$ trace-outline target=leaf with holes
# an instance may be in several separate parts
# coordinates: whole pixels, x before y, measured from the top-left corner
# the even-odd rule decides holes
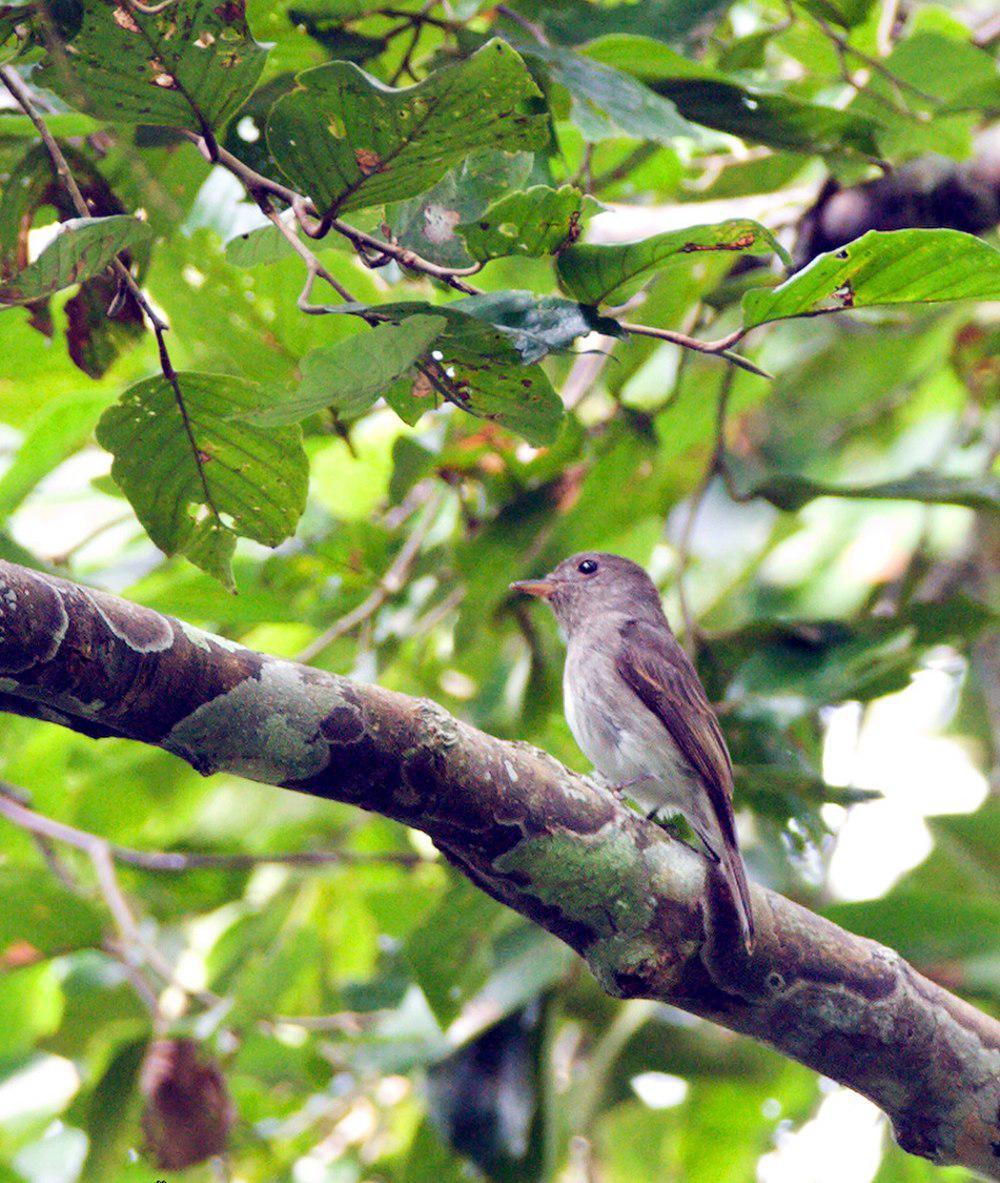
[[[413,317],[442,317],[447,325],[432,343],[430,372],[435,382],[424,373],[411,383],[407,378],[408,391],[399,382],[385,394],[388,402],[409,423],[419,417],[421,406],[430,410],[436,392],[472,415],[497,422],[538,446],[553,442],[564,410],[544,371],[536,364],[527,364],[518,344],[525,346],[531,356],[538,358],[539,341],[530,341],[521,328],[507,332],[492,322],[488,313],[498,310],[480,302],[490,297],[472,297],[441,306],[418,301],[375,306],[349,305],[340,307],[350,313],[373,312],[391,323],[400,324]]]
[[[464,238],[468,254],[479,263],[503,256],[538,257],[555,253],[576,241],[580,234],[585,214],[599,205],[572,186],[566,184],[557,189],[539,185],[526,190],[510,193],[495,202],[480,216],[457,227],[457,231]]]
[[[416,86],[400,89],[390,88],[348,62],[334,62],[300,74],[298,89],[278,100],[268,120],[268,144],[285,175],[324,211],[339,212],[410,198],[430,188],[448,169],[484,146],[503,151],[529,150],[543,146],[549,136],[546,117],[527,113],[522,104],[539,93],[519,55],[505,43],[494,39],[462,63],[436,71]]]
[[[0,307],[28,304],[47,298],[56,292],[99,274],[124,250],[132,250],[151,241],[152,232],[149,226],[130,216],[115,215],[106,218],[76,219],[65,222],[57,235],[32,264],[0,284]]]
[[[196,565],[231,585],[229,566],[237,534],[273,547],[292,534],[305,505],[308,469],[298,427],[262,428],[234,417],[266,402],[259,386],[236,376],[187,372],[178,375],[185,413],[181,412],[170,384],[162,375],[134,384],[101,418],[97,430],[98,442],[115,456],[111,473],[152,539],[166,554],[185,553]]]
[[[314,350],[303,358],[301,364],[302,380],[295,394],[249,413],[245,417],[260,424],[288,424],[329,407],[345,418],[355,418],[369,409],[380,395],[410,369],[447,325],[445,317],[416,315],[408,318],[397,325],[389,324],[378,325],[371,331]]]
[[[65,54],[53,59],[38,73],[38,81],[58,93],[67,103],[105,120],[187,128],[198,132],[221,127],[250,94],[263,68],[267,50],[252,38],[246,21],[244,0],[177,0],[150,15],[133,6],[100,0],[84,0],[82,25]]]
[[[771,321],[879,305],[938,302],[963,299],[1000,300],[1000,251],[973,235],[946,229],[915,229],[889,232],[871,231],[840,249],[817,256],[809,265],[774,290],[753,290],[743,300],[745,326],[751,327]]]
[[[666,232],[637,242],[609,245],[582,244],[570,247],[559,255],[557,265],[559,282],[564,291],[585,303],[621,302],[635,291],[653,271],[669,264],[707,252],[723,252],[735,255],[764,255],[776,252],[787,263],[787,254],[768,229],[753,220],[739,219],[721,223],[691,227],[683,230]]]

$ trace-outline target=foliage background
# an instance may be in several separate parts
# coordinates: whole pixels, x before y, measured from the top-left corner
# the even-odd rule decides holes
[[[127,241],[178,370],[251,379],[260,386],[184,380],[213,448],[271,441],[249,476],[276,520],[226,505],[199,544],[189,518],[162,520],[192,463],[161,378],[155,340],[125,299],[125,317],[104,318],[116,285],[101,268],[126,241],[114,235],[80,294],[60,262],[49,299],[0,313],[0,556],[66,573],[253,646],[434,699],[493,734],[529,740],[584,768],[560,711],[561,648],[549,617],[509,598],[507,585],[582,547],[616,550],[650,566],[720,708],[735,762],[746,853],[754,877],[889,945],[981,1007],[1000,1008],[1000,811],[988,785],[1000,717],[994,581],[1000,567],[996,319],[988,303],[905,304],[957,259],[950,295],[1000,295],[994,256],[954,236],[929,258],[904,238],[901,269],[885,280],[889,243],[872,248],[874,276],[901,306],[765,326],[737,347],[772,379],[651,337],[577,337],[595,312],[562,306],[543,338],[544,372],[567,409],[525,411],[516,390],[526,349],[499,335],[519,309],[492,304],[466,355],[474,410],[500,409],[500,424],[443,404],[413,373],[397,336],[374,348],[360,319],[299,311],[304,265],[227,170],[212,167],[177,128],[205,131],[167,84],[156,119],[118,84],[129,63],[106,38],[117,9],[88,0],[31,9],[0,2],[0,60],[17,65],[100,217],[141,210],[148,230]],[[5,716],[0,731],[1,775],[41,813],[125,847],[241,857],[175,872],[116,865],[139,931],[117,930],[87,853],[0,822],[0,1181],[174,1178],[142,1156],[140,1064],[151,1035],[191,1038],[223,1076],[237,1113],[225,1160],[176,1177],[335,1183],[463,1178],[729,1181],[965,1179],[896,1152],[867,1108],[767,1050],[661,1006],[608,1000],[564,948],[450,874],[420,836],[349,809],[221,776],[207,781],[165,754]],[[575,185],[611,208],[563,192],[550,223],[538,192],[505,208],[488,254],[534,235],[532,249],[492,260],[471,282],[488,292],[558,293],[592,299],[596,259],[583,253],[573,280],[564,201],[604,243],[739,218],[762,220],[802,262],[872,227],[941,226],[988,233],[997,216],[996,154],[987,131],[1000,96],[986,8],[851,0],[524,4],[517,9],[363,0],[249,0],[248,28],[267,54],[236,32],[236,69],[207,71],[201,112],[228,150],[275,181],[283,177],[263,135],[269,111],[302,69],[348,59],[386,83],[416,82],[498,35],[524,53],[538,96],[513,52],[500,85],[489,69],[434,132],[435,151],[456,138],[441,180],[420,171],[402,201],[397,174],[355,162],[379,201],[343,215],[354,226],[461,270],[489,202],[533,186]],[[708,339],[730,334],[779,277],[778,260],[690,250],[656,264],[623,319]],[[29,119],[12,104],[0,111],[0,265],[7,299],[69,208]],[[366,267],[337,233],[314,244],[328,272],[364,304],[452,301],[458,294],[417,268]],[[836,184],[866,213],[841,240],[815,235]],[[175,0],[193,30],[241,25],[240,9]],[[489,120],[519,86],[533,150]],[[131,435],[119,403],[153,410],[157,427]],[[896,166],[892,190],[854,188],[881,172],[876,160]],[[322,178],[283,160],[287,176],[315,195]],[[282,428],[225,416],[248,401]],[[333,852],[316,866],[282,858],[301,851]],[[202,1109],[219,1080],[209,1072],[195,1091]],[[372,373],[397,356],[403,382]],[[306,125],[337,140],[335,121]]]

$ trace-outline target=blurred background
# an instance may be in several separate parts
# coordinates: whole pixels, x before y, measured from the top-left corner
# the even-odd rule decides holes
[[[507,586],[584,547],[614,550],[648,566],[718,708],[736,768],[740,835],[752,878],[898,950],[924,973],[993,1014],[1000,1012],[1000,643],[998,639],[1000,382],[997,306],[942,305],[785,322],[754,334],[744,350],[774,381],[658,340],[589,337],[545,364],[569,412],[554,444],[542,449],[444,406],[407,425],[381,404],[357,419],[316,415],[306,425],[310,501],[296,536],[273,552],[242,541],[235,557],[236,596],[183,559],[165,560],[114,485],[93,425],[124,387],[155,370],[154,344],[120,327],[74,348],[65,292],[44,310],[0,313],[0,556],[104,588],[252,647],[434,700],[493,735],[527,740],[586,771],[561,712],[562,649],[549,613],[509,597]],[[48,724],[4,716],[0,722],[0,793],[68,827],[50,841],[0,817],[0,1183],[148,1183],[155,1178],[322,1183],[560,1180],[564,1183],[959,1183],[972,1177],[901,1154],[872,1104],[761,1046],[661,1004],[608,999],[567,948],[458,879],[422,835],[350,808],[218,775],[205,781],[174,757],[119,740],[93,741]],[[877,146],[899,166],[885,175],[866,154],[816,144],[777,104],[741,128],[688,79],[660,87],[706,134],[662,144],[609,126],[598,137],[565,92],[547,179],[576,182],[599,198],[586,238],[606,243],[730,217],[756,217],[777,232],[801,265],[869,229],[936,225],[995,235],[1000,155],[995,132],[995,16],[986,5],[856,4],[856,19],[830,5],[745,0],[682,20],[680,5],[522,7],[560,45],[668,17],[685,58],[742,89],[744,111],[768,96],[860,113],[895,107]],[[175,365],[288,383],[305,352],[356,327],[298,313],[299,259],[247,250],[261,221],[232,178],[168,135],[67,125],[128,208],[142,207],[162,233],[143,285],[170,323]],[[298,68],[350,54],[379,77],[394,78],[406,45],[381,35],[399,15],[338,1],[249,2],[254,35],[275,45],[263,81],[226,140],[260,168],[262,114]],[[689,256],[651,278],[629,318],[715,339],[739,325],[739,301],[761,269],[721,256]],[[323,261],[368,301],[402,289],[436,299],[429,281],[365,268],[332,245]],[[554,291],[551,259],[497,259],[477,284]],[[20,115],[0,110],[0,174],[8,183],[31,140]],[[413,62],[431,60],[449,31],[414,18]],[[418,11],[478,27],[502,18],[466,3]],[[42,202],[28,222],[34,256],[58,215]],[[181,1123],[197,1150],[225,1154],[183,1171]],[[90,834],[112,843],[113,888],[102,877]],[[400,235],[425,206],[390,212]],[[903,83],[865,62],[873,54]],[[54,115],[77,116],[48,95]]]

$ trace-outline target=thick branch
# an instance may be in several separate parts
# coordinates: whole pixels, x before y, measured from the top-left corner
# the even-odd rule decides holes
[[[615,995],[662,999],[758,1039],[867,1095],[890,1114],[903,1147],[940,1163],[959,1163],[1000,1180],[1000,1024],[922,977],[892,951],[842,930],[775,893],[753,888],[758,937],[753,956],[743,953],[724,886],[704,860],[599,788],[528,745],[501,742],[457,721],[437,705],[259,654],[122,600],[7,563],[0,563],[0,709],[59,723],[92,736],[120,735],[171,750],[206,775],[220,770],[373,810],[426,831],[450,860],[481,888],[556,934],[584,956],[603,987]]]

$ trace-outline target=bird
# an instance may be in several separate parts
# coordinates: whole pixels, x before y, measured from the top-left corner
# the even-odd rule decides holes
[[[603,779],[655,818],[662,810],[682,814],[700,840],[713,863],[717,864],[729,889],[744,946],[750,953],[754,942],[754,922],[749,885],[735,830],[732,763],[719,723],[695,668],[670,629],[655,583],[641,566],[621,556],[597,551],[578,553],[564,560],[545,578],[513,582],[511,590],[541,599],[551,606],[567,648],[563,679],[564,709],[573,737]]]

